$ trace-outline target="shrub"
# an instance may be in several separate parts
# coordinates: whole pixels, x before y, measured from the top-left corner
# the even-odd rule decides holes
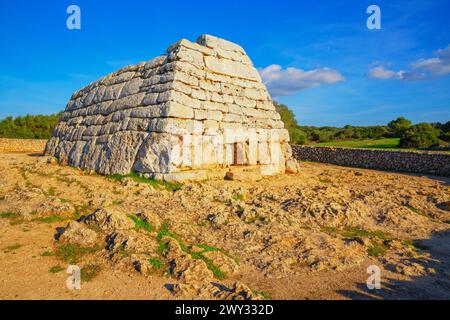
[[[428,148],[435,145],[439,144],[438,134],[439,136],[439,131],[430,124],[428,123],[421,123],[416,125],[415,125],[408,129],[404,134],[400,141],[400,147],[405,148]]]
[[[399,137],[401,138],[407,130],[411,127],[412,123],[411,121],[403,117],[400,117],[395,120],[389,122],[388,127],[393,137]]]

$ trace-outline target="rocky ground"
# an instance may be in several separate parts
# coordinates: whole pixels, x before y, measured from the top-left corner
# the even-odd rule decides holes
[[[134,176],[105,177],[58,164],[47,157],[22,153],[0,153],[0,298],[27,299],[194,299],[351,299],[450,298],[450,179],[346,168],[314,163],[301,163],[301,173],[267,178],[258,182],[210,181],[180,185],[159,183]],[[71,263],[82,268],[82,290],[67,290],[65,269]],[[371,291],[366,288],[367,268],[372,265],[381,267],[382,289]]]

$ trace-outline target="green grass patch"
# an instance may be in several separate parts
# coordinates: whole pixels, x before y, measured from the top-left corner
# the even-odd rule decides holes
[[[360,148],[390,149],[394,149],[399,148],[400,138],[386,138],[384,139],[377,139],[361,140],[339,141],[334,141],[314,144],[311,146],[336,147]]]
[[[47,190],[43,190],[44,195],[48,197],[49,196],[55,196],[56,194],[56,189],[53,187],[51,187]]]
[[[212,271],[214,275],[217,279],[221,280],[225,279],[226,275],[220,268],[219,266],[215,265],[213,261],[205,256],[203,255],[207,252],[218,251],[223,251],[218,248],[202,244],[201,245],[196,246],[204,250],[201,252],[192,252],[184,242],[180,238],[178,235],[170,230],[168,223],[163,223],[160,228],[157,235],[157,239],[159,243],[159,246],[157,250],[157,254],[161,254],[168,249],[168,244],[162,240],[165,237],[169,237],[177,241],[183,251],[188,254],[194,259],[200,260],[204,261],[208,268],[208,269]]]
[[[51,215],[51,216],[36,218],[31,221],[33,221],[37,222],[50,223],[60,222],[69,220],[69,218],[59,216],[55,215]]]
[[[77,204],[73,204],[74,208],[75,208],[74,219],[78,219],[83,215],[88,214],[90,210],[89,206],[83,204],[79,205]]]
[[[152,225],[148,222],[136,216],[130,215],[127,216],[135,223],[135,230],[139,231],[137,230],[143,229],[149,232],[151,232],[155,231],[155,229],[153,225]]]
[[[50,251],[45,251],[40,255],[43,257],[49,257],[55,255]]]
[[[4,218],[9,219],[18,218],[18,214],[10,212],[4,212],[0,213],[0,218]]]
[[[245,199],[245,195],[242,193],[237,193],[237,194],[233,196],[233,199],[237,201],[243,201]]]
[[[222,251],[222,250],[216,247],[211,246],[203,244],[200,244],[196,246],[204,250],[203,253],[207,252]]]
[[[430,218],[428,214],[427,214],[422,210],[414,207],[410,205],[403,205],[411,211],[417,214],[425,217]]]
[[[89,282],[93,280],[101,271],[101,266],[96,264],[89,264],[81,268],[81,279],[82,281]]]
[[[109,179],[120,182],[124,180],[126,178],[130,178],[134,181],[140,183],[148,184],[158,189],[165,189],[171,191],[177,191],[181,189],[183,185],[184,184],[178,183],[172,183],[164,181],[158,180],[142,177],[137,173],[133,172],[127,175],[114,174],[105,176]]]
[[[153,268],[153,270],[158,271],[162,269],[164,265],[163,261],[159,258],[151,258],[149,261]]]
[[[347,238],[361,237],[364,238],[378,238],[384,240],[390,239],[388,235],[381,231],[370,231],[355,227],[346,227],[342,233],[343,236]]]
[[[50,273],[58,273],[64,270],[64,268],[63,268],[59,265],[57,265],[52,267],[49,270]]]
[[[373,257],[380,257],[384,256],[384,255],[388,249],[388,248],[386,245],[377,243],[372,243],[367,250],[368,254]]]
[[[55,256],[71,264],[77,264],[81,260],[83,256],[96,252],[100,248],[96,247],[83,247],[77,244],[72,244],[68,243],[64,244],[58,246],[55,251]]]

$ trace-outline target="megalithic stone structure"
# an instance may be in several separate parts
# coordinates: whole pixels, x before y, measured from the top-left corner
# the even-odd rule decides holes
[[[215,172],[236,166],[250,166],[258,168],[264,176],[297,170],[297,164],[292,155],[288,134],[258,73],[243,48],[236,44],[210,35],[201,35],[195,43],[183,39],[168,48],[166,54],[133,66],[128,66],[101,79],[74,93],[45,149],[46,154],[53,155],[61,162],[71,166],[94,170],[103,174],[127,174],[133,171],[146,174],[156,179],[175,180],[186,180],[205,177],[205,172]]]

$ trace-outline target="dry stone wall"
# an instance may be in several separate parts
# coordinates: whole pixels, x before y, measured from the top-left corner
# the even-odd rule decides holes
[[[310,161],[328,163],[344,166],[365,168],[382,170],[418,173],[446,176],[450,176],[450,153],[427,152],[421,151],[398,151],[367,149],[359,149],[335,147],[317,147],[293,145],[293,152],[296,159],[304,161]]]
[[[43,139],[20,139],[0,138],[0,152],[33,152],[42,153],[46,145],[47,140]]]
[[[145,62],[119,70],[74,93],[46,147],[46,153],[56,156],[61,161],[73,166],[89,169],[105,174],[137,172],[150,173],[159,179],[165,174],[190,170],[215,168],[236,165],[259,165],[263,173],[272,174],[296,169],[296,163],[293,159],[288,134],[257,71],[243,49],[239,45],[208,35],[202,35],[195,44],[187,40],[182,40],[169,47],[166,54]]]

